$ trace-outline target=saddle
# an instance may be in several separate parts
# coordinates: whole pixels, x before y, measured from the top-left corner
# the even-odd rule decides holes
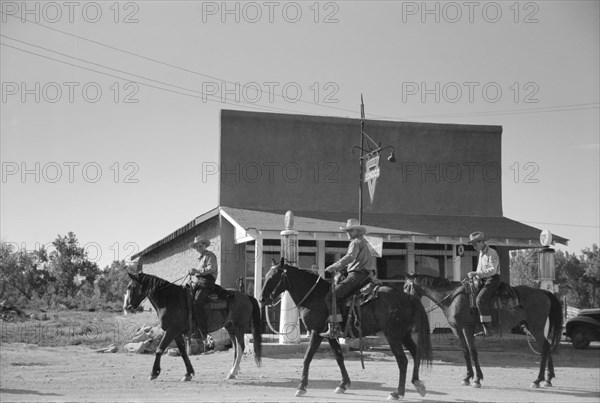
[[[501,309],[508,310],[517,308],[521,306],[518,292],[515,288],[504,282],[501,282],[496,292],[493,302],[493,308],[497,310]],[[470,298],[470,304],[471,308],[476,308],[476,298],[482,287],[480,279],[475,278],[470,282],[466,282],[465,287],[466,291]]]
[[[355,291],[344,299],[343,303],[337,305],[341,308],[342,319],[344,317],[343,336],[345,338],[358,338],[362,337],[361,326],[361,312],[360,307],[365,304],[377,298],[381,284],[377,284],[373,281],[379,281],[369,276],[365,279]]]
[[[219,298],[218,294],[215,292],[211,292],[208,296],[205,305],[210,312],[217,311],[220,315],[224,315],[223,311],[227,309],[228,305],[227,300]],[[192,329],[194,328],[194,298],[195,290],[191,286],[187,285],[185,287],[187,296],[189,328]],[[209,313],[209,322],[210,322],[212,314]]]

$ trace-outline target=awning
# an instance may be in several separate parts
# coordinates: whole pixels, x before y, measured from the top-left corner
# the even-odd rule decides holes
[[[437,215],[365,213],[363,217],[363,224],[370,234],[382,236],[385,242],[404,242],[462,244],[468,242],[470,233],[477,231],[484,232],[492,245],[520,248],[533,248],[542,246],[539,239],[541,230],[537,228],[503,217],[461,216]],[[236,238],[240,243],[254,238],[253,232],[260,231],[263,238],[278,238],[280,231],[284,229],[284,215],[286,211],[266,211],[221,207],[221,215],[236,227]],[[299,239],[346,239],[345,234],[339,228],[350,218],[357,218],[341,212],[324,212],[294,211],[294,229],[299,232]],[[568,239],[553,234],[553,242],[567,245]]]

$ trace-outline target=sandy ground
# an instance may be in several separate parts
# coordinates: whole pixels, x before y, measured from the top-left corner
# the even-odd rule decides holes
[[[181,357],[163,356],[162,373],[156,381],[149,381],[147,377],[151,370],[153,355],[140,355],[124,353],[98,353],[85,347],[40,347],[31,344],[7,343],[0,346],[0,402],[48,402],[52,401],[97,402],[285,402],[289,401],[308,402],[364,402],[385,400],[390,392],[395,389],[398,381],[398,371],[394,358],[384,351],[367,353],[364,371],[356,352],[350,352],[345,359],[352,382],[351,389],[342,395],[332,393],[340,379],[339,371],[330,354],[320,353],[311,365],[309,388],[306,396],[297,399],[294,394],[299,381],[302,365],[302,354],[263,358],[263,367],[257,368],[252,357],[246,355],[242,362],[242,371],[236,380],[225,380],[233,358],[232,350],[191,357],[196,374],[192,382],[179,382],[185,370]],[[460,381],[465,371],[461,352],[435,349],[433,367],[421,370],[421,379],[425,382],[428,393],[424,398],[419,395],[409,383],[404,401],[437,401],[460,402],[471,401],[502,402],[598,402],[600,398],[600,348],[596,345],[587,350],[575,350],[565,343],[555,357],[556,377],[553,388],[529,389],[530,383],[536,377],[539,357],[525,349],[506,349],[502,351],[480,351],[485,378],[480,389],[460,386]],[[412,360],[408,369],[412,372]]]

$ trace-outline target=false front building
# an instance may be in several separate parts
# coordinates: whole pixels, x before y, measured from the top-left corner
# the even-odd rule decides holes
[[[273,261],[280,259],[280,233],[284,228],[284,214],[290,209],[295,215],[294,228],[299,234],[299,267],[322,270],[346,253],[348,242],[346,235],[340,228],[349,218],[358,218],[359,206],[360,151],[352,147],[361,144],[361,121],[356,119],[222,110],[221,114],[220,161],[202,165],[203,178],[219,175],[219,204],[135,255],[145,271],[172,281],[183,277],[196,262],[197,253],[187,246],[196,236],[202,235],[212,240],[210,249],[219,257],[219,283],[226,288],[237,288],[242,284],[247,293],[259,296],[263,278]],[[369,137],[395,149],[395,163],[387,160],[387,151],[381,156],[376,177],[374,166],[369,165],[370,177],[377,180],[364,184],[362,220],[381,255],[377,260],[378,277],[386,283],[401,286],[405,272],[425,274],[459,280],[476,267],[478,255],[467,243],[470,232],[483,231],[500,256],[501,279],[509,282],[509,251],[513,249],[536,248],[541,246],[539,238],[541,230],[504,217],[502,209],[501,162],[501,126],[416,123],[366,120],[365,131]],[[431,318],[433,328],[445,324],[444,316],[434,311]],[[554,242],[566,244],[566,239],[555,235]],[[371,202],[369,188],[375,192]]]

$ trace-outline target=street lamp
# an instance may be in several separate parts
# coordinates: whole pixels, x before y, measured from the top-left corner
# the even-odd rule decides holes
[[[357,148],[360,152],[360,164],[359,187],[359,222],[362,226],[363,220],[362,221],[363,199],[362,195],[363,191],[363,181],[368,183],[371,202],[373,202],[376,180],[379,175],[379,163],[380,153],[387,149],[391,149],[390,155],[386,159],[391,162],[395,162],[394,147],[389,145],[382,148],[381,142],[376,142],[364,132],[365,120],[363,97],[361,93],[361,146],[353,146],[352,151],[352,156]],[[368,170],[365,176],[365,165]],[[365,144],[365,138],[367,141]]]

